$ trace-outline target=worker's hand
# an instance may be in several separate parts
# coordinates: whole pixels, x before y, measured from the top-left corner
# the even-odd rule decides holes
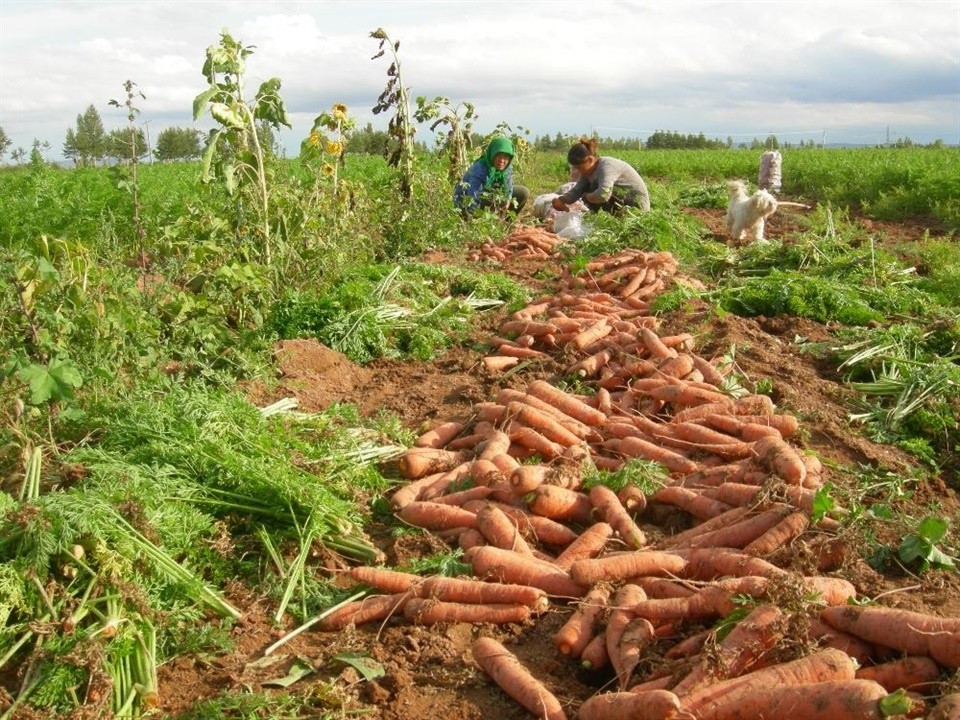
[[[551,203],[553,208],[559,211],[568,211],[568,206],[560,197],[552,199]]]

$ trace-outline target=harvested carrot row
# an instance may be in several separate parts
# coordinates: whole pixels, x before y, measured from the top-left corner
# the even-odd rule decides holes
[[[483,579],[492,579],[502,583],[526,585],[541,589],[551,596],[562,597],[581,597],[586,594],[586,589],[574,582],[567,573],[546,562],[533,558],[527,558],[510,551],[490,546],[473,547],[465,553],[466,560],[471,563],[474,574]]]
[[[473,657],[482,670],[506,693],[537,717],[547,720],[566,720],[566,716],[558,699],[521,664],[517,657],[501,644],[492,638],[481,637],[474,642],[472,648]]]
[[[597,485],[589,490],[589,501],[600,514],[604,521],[608,523],[628,546],[638,549],[646,545],[646,537],[622,504],[617,494],[605,486]]]
[[[568,656],[578,658],[591,640],[596,636],[597,623],[601,614],[607,609],[610,596],[610,588],[606,586],[596,586],[589,591],[554,637],[554,641],[560,653]]]
[[[642,576],[654,576],[675,575],[681,573],[686,565],[686,560],[674,553],[649,550],[640,550],[632,552],[610,555],[601,558],[576,560],[570,567],[570,577],[578,584],[588,587],[600,582],[607,582]]]
[[[352,625],[359,625],[375,621],[384,620],[402,609],[412,596],[408,591],[394,594],[372,596],[351,602],[319,621],[316,625],[320,631],[330,631],[341,630]]]
[[[924,655],[930,657],[943,666],[950,668],[960,668],[960,620],[934,616],[902,609],[882,607],[850,606],[826,607],[821,613],[821,619],[834,628],[878,644],[913,655]]]

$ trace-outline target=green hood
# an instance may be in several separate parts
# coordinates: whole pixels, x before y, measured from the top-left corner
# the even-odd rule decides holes
[[[514,155],[514,149],[511,140],[506,137],[500,136],[493,139],[488,145],[482,159],[487,169],[487,179],[484,185],[487,190],[499,189],[505,191],[507,186],[506,177],[506,170],[511,166]],[[503,171],[497,170],[493,164],[493,159],[497,153],[505,153],[509,155],[511,160]]]

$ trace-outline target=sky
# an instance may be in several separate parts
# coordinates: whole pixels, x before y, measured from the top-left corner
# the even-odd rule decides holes
[[[387,83],[388,57],[373,59],[380,47],[370,32],[382,28],[399,46],[401,77],[411,96],[474,103],[476,132],[488,133],[501,123],[536,136],[593,134],[644,140],[655,131],[700,134],[741,143],[775,134],[780,141],[873,144],[907,138],[919,143],[960,143],[960,0],[703,1],[699,0],[484,1],[454,0],[230,0],[0,0],[0,125],[16,147],[29,151],[35,140],[51,145],[45,157],[60,161],[65,134],[92,103],[108,130],[126,127],[126,110],[109,104],[127,99],[123,84],[129,79],[143,95],[137,120],[150,140],[166,127],[213,128],[209,115],[193,121],[192,100],[207,87],[202,70],[208,47],[218,45],[223,30],[253,51],[247,59],[246,85],[251,96],[264,80],[280,78],[282,97],[293,128],[278,134],[289,155],[294,155],[317,115],[342,102],[360,127],[385,128],[389,113],[371,112]],[[424,124],[417,137],[430,144],[435,137]]]

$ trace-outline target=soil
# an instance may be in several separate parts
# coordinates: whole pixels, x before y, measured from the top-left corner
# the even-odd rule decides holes
[[[246,612],[232,630],[235,649],[222,657],[180,657],[160,668],[162,711],[172,718],[225,691],[266,690],[310,696],[314,705],[340,718],[353,708],[372,720],[434,720],[527,719],[533,716],[496,687],[474,664],[470,650],[473,639],[485,634],[503,641],[535,676],[555,692],[572,718],[583,701],[611,682],[610,672],[586,672],[556,650],[552,637],[569,616],[571,607],[559,602],[533,622],[505,626],[454,624],[425,627],[411,626],[400,617],[338,633],[302,632],[265,657],[264,651],[294,627],[277,628],[272,620],[273,609],[250,588],[235,588],[229,600]],[[474,404],[492,399],[504,384],[522,385],[556,371],[543,363],[506,378],[486,373],[481,363],[483,337],[492,335],[502,318],[490,313],[477,329],[477,349],[460,346],[432,362],[380,361],[362,367],[313,340],[290,340],[276,347],[277,383],[248,388],[249,398],[260,406],[293,396],[303,411],[320,411],[335,402],[355,404],[365,417],[387,412],[399,417],[407,427],[421,431],[441,421],[470,419]],[[800,350],[798,339],[816,341],[830,338],[830,328],[800,318],[743,318],[694,309],[663,318],[662,334],[689,332],[697,337],[697,353],[711,359],[735,347],[738,369],[753,382],[772,381],[772,396],[781,411],[797,416],[803,429],[798,443],[822,458],[826,466],[866,466],[908,477],[917,463],[895,447],[870,442],[847,420],[850,395],[833,367]],[[854,583],[862,597],[883,597],[889,605],[951,617],[960,617],[960,575],[934,570],[921,574],[875,572],[863,559],[863,547],[850,547],[843,564],[833,573]],[[390,567],[448,549],[449,543],[427,532],[394,536],[386,526],[370,525],[367,532],[383,550]],[[919,516],[935,501],[942,516],[960,518],[957,493],[940,480],[918,485],[904,503]],[[502,268],[540,292],[550,292],[550,278],[560,273],[556,261],[506,260]],[[922,239],[926,225],[872,223],[868,231],[890,243]],[[369,658],[383,665],[384,676],[368,681],[353,667],[333,660],[345,652]],[[800,230],[782,210],[767,223],[767,236],[787,241]],[[284,691],[264,683],[285,676],[295,662],[306,662],[314,671]],[[690,210],[698,218],[722,241],[723,210]],[[776,560],[797,567],[802,559],[785,550]],[[641,517],[642,527],[655,530],[656,512]],[[324,564],[342,568],[343,562],[332,556]],[[455,261],[435,253],[429,261]],[[877,524],[876,538],[882,541],[885,529]]]

